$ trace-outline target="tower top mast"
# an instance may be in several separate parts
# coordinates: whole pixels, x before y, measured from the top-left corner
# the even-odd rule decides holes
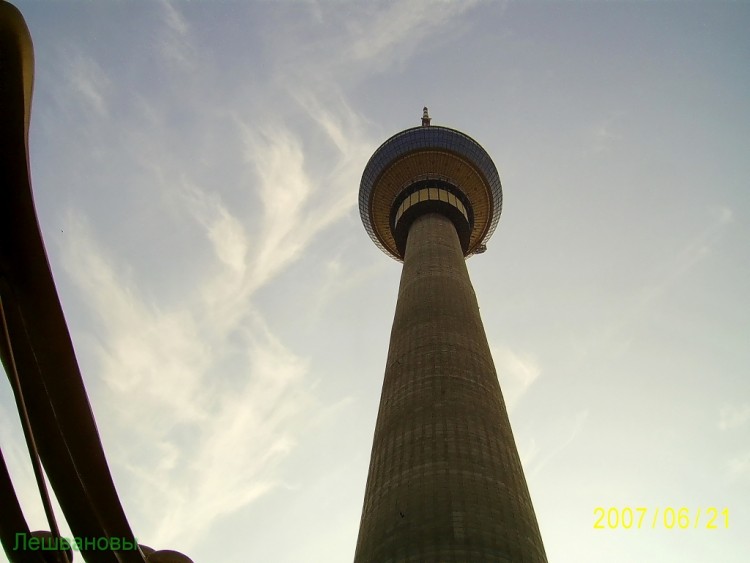
[[[428,113],[428,109],[426,106],[423,108],[422,125],[422,126],[426,127],[430,125],[431,118],[430,118]]]

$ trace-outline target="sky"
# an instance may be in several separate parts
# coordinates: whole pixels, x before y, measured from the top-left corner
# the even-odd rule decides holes
[[[198,563],[338,563],[353,558],[401,265],[373,246],[361,224],[357,204],[359,181],[370,154],[393,133],[419,124],[423,106],[429,106],[433,124],[457,128],[477,140],[494,159],[504,188],[503,214],[486,252],[467,260],[549,560],[555,563],[737,563],[750,560],[750,35],[750,3],[713,1],[526,2],[421,0],[358,2],[339,0],[116,2],[15,0],[32,32],[36,65],[30,136],[31,181],[46,249],[110,467],[128,519],[141,544],[181,551]],[[0,444],[32,529],[48,529],[8,383],[0,385]],[[596,529],[597,509],[646,508],[641,528]],[[650,522],[668,508],[686,508],[698,525],[684,530]],[[708,508],[727,509],[728,521],[706,529]]]

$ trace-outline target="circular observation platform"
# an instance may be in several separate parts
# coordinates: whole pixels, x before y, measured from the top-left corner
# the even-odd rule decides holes
[[[415,218],[423,213],[435,211],[445,214],[454,222],[465,256],[481,253],[497,225],[502,210],[502,189],[497,169],[486,151],[470,137],[454,129],[429,125],[429,118],[425,117],[422,126],[408,129],[396,134],[384,142],[375,152],[366,165],[361,181],[359,195],[359,210],[364,227],[375,244],[385,252],[397,260],[403,260],[408,229]]]

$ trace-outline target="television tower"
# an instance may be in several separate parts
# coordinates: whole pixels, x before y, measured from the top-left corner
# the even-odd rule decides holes
[[[476,561],[514,563],[547,561],[539,529],[464,258],[483,251],[498,222],[502,205],[502,191],[498,172],[487,152],[472,138],[454,129],[430,125],[428,110],[424,108],[421,127],[409,128],[389,138],[374,153],[365,168],[360,185],[359,208],[364,227],[376,245],[403,264],[355,556],[355,563]]]

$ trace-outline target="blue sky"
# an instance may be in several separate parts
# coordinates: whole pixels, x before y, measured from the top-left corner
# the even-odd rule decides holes
[[[183,551],[197,562],[345,562],[353,557],[400,267],[370,243],[356,208],[360,176],[372,151],[391,134],[419,123],[422,106],[429,105],[434,124],[462,129],[486,148],[499,169],[504,191],[503,216],[486,252],[468,263],[550,562],[745,562],[750,556],[750,191],[750,35],[750,4],[743,2],[347,2],[341,1],[47,2],[17,0],[32,33],[37,61],[30,145],[35,200],[47,250],[110,466],[128,517],[142,544]],[[656,507],[729,508],[730,529],[594,530],[595,507]],[[33,528],[46,528],[8,384],[0,388],[0,443]]]

